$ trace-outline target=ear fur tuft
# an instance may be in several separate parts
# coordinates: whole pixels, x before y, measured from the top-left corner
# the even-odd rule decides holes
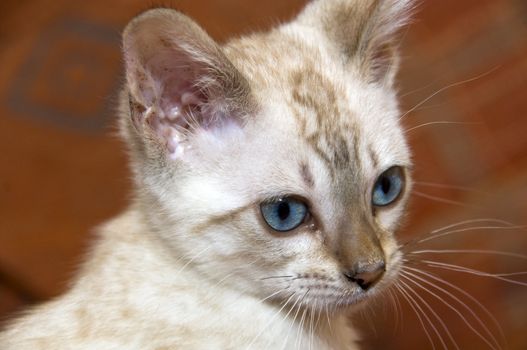
[[[316,28],[324,34],[343,58],[344,63],[357,66],[363,78],[370,82],[392,85],[398,64],[398,48],[397,35],[408,22],[414,6],[412,0],[315,0],[307,6],[297,19],[301,23]]]
[[[127,88],[131,121],[138,133],[143,134],[143,140],[157,142],[156,148],[163,148],[172,159],[181,158],[189,137],[198,129],[207,129],[220,128],[226,123],[240,124],[251,103],[250,90],[247,82],[222,52],[220,47],[194,22],[184,15],[174,10],[162,9],[154,9],[146,12],[133,19],[123,33],[123,48],[125,60]]]

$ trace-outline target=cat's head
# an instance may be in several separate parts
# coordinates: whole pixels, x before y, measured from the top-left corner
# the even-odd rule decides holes
[[[144,213],[152,227],[170,250],[206,279],[268,300],[293,302],[314,308],[350,305],[382,289],[396,274],[400,257],[394,237],[408,197],[410,156],[398,119],[399,114],[393,83],[398,59],[394,35],[407,18],[408,1],[319,0],[310,3],[296,19],[267,33],[247,36],[219,46],[193,21],[176,11],[164,9],[151,10],[135,18],[125,30],[123,43],[127,82],[123,97],[122,130],[131,150],[132,164]]]

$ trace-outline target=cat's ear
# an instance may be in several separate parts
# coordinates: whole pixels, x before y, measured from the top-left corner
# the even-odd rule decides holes
[[[144,146],[161,150],[172,159],[182,158],[187,144],[195,133],[202,131],[214,132],[227,127],[240,126],[250,104],[250,90],[247,82],[223,53],[218,45],[193,21],[177,11],[165,9],[156,9],[145,12],[129,23],[123,34],[123,48],[125,61],[127,89],[130,109],[129,129],[135,129],[134,141],[146,143]]]
[[[298,18],[299,22],[321,31],[342,58],[346,64],[357,68],[364,79],[370,82],[392,85],[397,71],[399,59],[398,52],[400,29],[408,23],[413,5],[413,0],[315,0],[308,5]]]

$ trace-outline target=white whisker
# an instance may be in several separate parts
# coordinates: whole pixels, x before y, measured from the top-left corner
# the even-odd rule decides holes
[[[295,325],[296,319],[301,308],[300,306],[301,302],[307,294],[308,291],[302,295],[300,295],[292,306],[290,310],[287,314],[286,317],[290,314],[291,311],[295,308],[297,304],[299,305],[295,314],[292,320],[286,336],[284,341],[282,349],[284,349],[285,350],[287,346],[287,342],[293,326]]]
[[[409,254],[483,254],[503,256],[516,258],[521,259],[527,259],[527,255],[522,254],[503,251],[492,250],[470,249],[446,249],[442,250],[428,249],[420,250],[409,252]]]
[[[464,302],[452,293],[434,283],[412,273],[409,270],[413,271],[445,285],[460,293],[476,304],[494,323],[499,332],[503,340],[505,338],[504,334],[499,323],[489,310],[475,298],[467,292],[459,287],[436,276],[431,273],[407,266],[404,267],[406,273],[411,275],[445,294],[460,304],[470,313],[485,332],[500,349],[499,342],[497,341],[492,333],[472,308],[471,308]],[[451,309],[458,314],[472,331],[479,335],[479,332],[475,331],[472,326],[467,323],[464,317],[456,308]],[[484,336],[483,339],[487,339]]]
[[[471,219],[462,221],[444,226],[438,229],[432,230],[431,233],[436,233],[450,229],[468,224],[485,222],[492,223],[499,223],[508,226],[518,226],[514,224],[504,220],[493,218],[478,218],[476,219]]]
[[[202,254],[209,250],[212,246],[207,246],[207,247],[196,254],[189,259],[177,272],[178,274],[180,273],[190,264],[197,258]]]
[[[481,320],[470,307],[464,303],[459,299],[452,294],[434,284],[427,280],[407,271],[401,273],[417,279],[443,292],[451,297],[467,309],[484,329],[491,339],[495,344],[493,344],[485,337],[481,333],[477,331],[461,312],[447,302],[441,297],[429,289],[422,288],[427,292],[439,300],[458,315],[468,327],[490,347],[495,350],[500,348],[499,344],[495,338]],[[406,277],[408,280],[412,280],[410,278]],[[497,343],[497,347],[493,346]]]
[[[327,303],[324,303],[325,311],[328,324],[329,329],[330,331],[330,335],[334,335],[330,319],[330,317],[328,305]]]
[[[317,315],[315,323],[315,330],[317,330],[319,329],[319,325],[322,311],[322,307],[318,307],[318,303],[319,301],[317,299],[315,306],[315,310],[317,310]]]
[[[457,233],[473,231],[480,230],[514,230],[523,229],[527,228],[527,226],[520,225],[522,226],[516,226],[479,226],[464,228],[457,229],[444,232],[444,230],[439,233],[434,233],[425,237],[425,238],[416,241],[416,244],[422,243],[431,240],[450,235]]]
[[[282,278],[280,279],[292,278],[295,276],[291,275],[280,275],[278,276],[272,276],[261,278],[260,279],[260,280],[277,279]]]
[[[432,347],[433,350],[435,350],[436,349],[435,344],[426,327],[425,326],[424,322],[418,310],[414,304],[415,302],[407,293],[404,288],[403,288],[398,284],[394,285],[399,291],[403,297],[405,299],[416,315],[421,326]]]
[[[450,204],[465,207],[473,207],[461,202],[444,198],[431,195],[414,190],[411,193],[417,196],[432,200],[443,203],[448,204]]]
[[[260,304],[273,297],[285,290],[288,288],[283,288],[279,290],[275,292],[274,292],[263,299],[259,300],[258,304],[259,302]]]
[[[389,289],[388,292],[390,296],[394,306],[395,320],[394,331],[394,335],[397,330],[398,331],[400,324],[402,328],[403,320],[403,315],[402,308],[400,304],[400,302],[396,293],[394,293],[392,289]]]
[[[295,292],[292,292],[290,296],[283,302],[281,307],[262,328],[258,334],[254,337],[252,341],[248,344],[247,349],[250,349],[252,345],[267,329],[272,323],[275,319],[282,311],[288,304],[291,299],[295,296]]]
[[[304,322],[307,310],[307,308],[304,308],[302,314],[299,327],[297,331],[297,338],[295,342],[295,348],[298,349],[302,346],[302,340],[303,338],[301,333],[305,330],[303,329],[304,325]],[[309,293],[309,288],[308,291]]]
[[[464,191],[469,192],[482,193],[482,192],[473,188],[466,187],[462,186],[452,185],[422,181],[414,181],[413,184],[419,186],[431,187],[435,188],[448,189]]]
[[[418,125],[404,130],[404,133],[408,133],[415,130],[426,126],[435,125],[477,125],[482,123],[472,122],[466,122],[446,121],[432,121],[434,122],[429,122]]]
[[[509,283],[527,287],[527,282],[523,282],[515,280],[505,277],[500,274],[494,274],[482,271],[461,266],[453,264],[450,264],[433,261],[427,260],[423,260],[423,264],[424,263],[431,267],[439,268],[452,271],[461,272],[483,277],[487,277],[507,282]]]
[[[456,348],[456,349],[460,349],[458,345],[453,338],[448,328],[444,322],[430,305],[415,291],[411,287],[401,280],[400,283],[407,286],[409,292],[413,293],[414,296],[418,298],[421,302],[432,314],[439,322],[442,327],[445,331],[447,335]],[[448,348],[439,332],[434,325],[432,325],[437,336],[439,337],[440,341],[445,349],[449,349]],[[418,283],[410,279],[402,273],[401,277],[411,282],[415,285],[422,289],[426,289]]]
[[[370,327],[373,331],[375,336],[377,337],[378,336],[378,332],[376,326],[376,322],[372,321],[372,318],[376,319],[376,315],[374,310],[371,304],[366,304],[366,308],[367,307],[369,312],[365,315],[368,315],[368,319],[370,324]]]
[[[399,98],[402,98],[415,93],[421,91],[430,87],[434,84],[438,82],[438,79],[435,79],[435,80],[420,88],[418,88],[411,90],[399,95]]]
[[[310,310],[309,313],[310,313],[309,322],[308,333],[309,331],[308,338],[309,336],[308,345],[309,350],[313,349],[312,348],[312,345],[314,333],[313,329],[314,315],[314,310]]]
[[[410,113],[414,111],[428,101],[437,95],[448,89],[468,83],[474,81],[491,73],[500,67],[498,66],[497,66],[486,72],[475,77],[464,80],[454,83],[448,85],[438,90],[424,99],[406,112],[400,117],[399,116],[399,120],[401,120]]]
[[[221,286],[226,280],[234,275],[240,270],[243,268],[239,267],[234,269],[232,269],[234,270],[226,275],[216,283],[213,287],[209,288],[212,294],[213,293],[217,293],[217,288]],[[253,261],[246,264],[244,267],[245,268],[250,265],[252,265],[258,261],[260,259],[257,259]]]
[[[366,312],[365,312],[364,308],[360,310],[360,312],[362,317],[366,322],[368,326],[369,329],[373,332],[374,336],[377,336],[377,330],[376,330],[374,322],[372,320],[371,314]],[[365,305],[368,309],[369,312],[371,309],[369,305]]]

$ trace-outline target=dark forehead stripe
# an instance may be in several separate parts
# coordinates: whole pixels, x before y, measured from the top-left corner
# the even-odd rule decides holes
[[[306,162],[305,164],[304,162],[300,164],[300,173],[303,180],[308,187],[311,188],[314,186],[314,179],[312,173],[309,168],[309,167]]]
[[[338,95],[339,91],[331,81],[313,69],[305,69],[292,72],[291,76],[292,90],[291,95],[296,117],[301,127],[302,136],[324,162],[333,178],[337,170],[349,167],[351,162],[349,148],[349,138],[355,138],[353,130],[349,127],[350,123],[343,122],[343,118],[350,118],[349,114],[344,116],[338,105]],[[306,115],[302,115],[297,111],[303,108],[312,110],[314,118],[312,122],[314,126],[313,130],[308,131],[306,125]]]

